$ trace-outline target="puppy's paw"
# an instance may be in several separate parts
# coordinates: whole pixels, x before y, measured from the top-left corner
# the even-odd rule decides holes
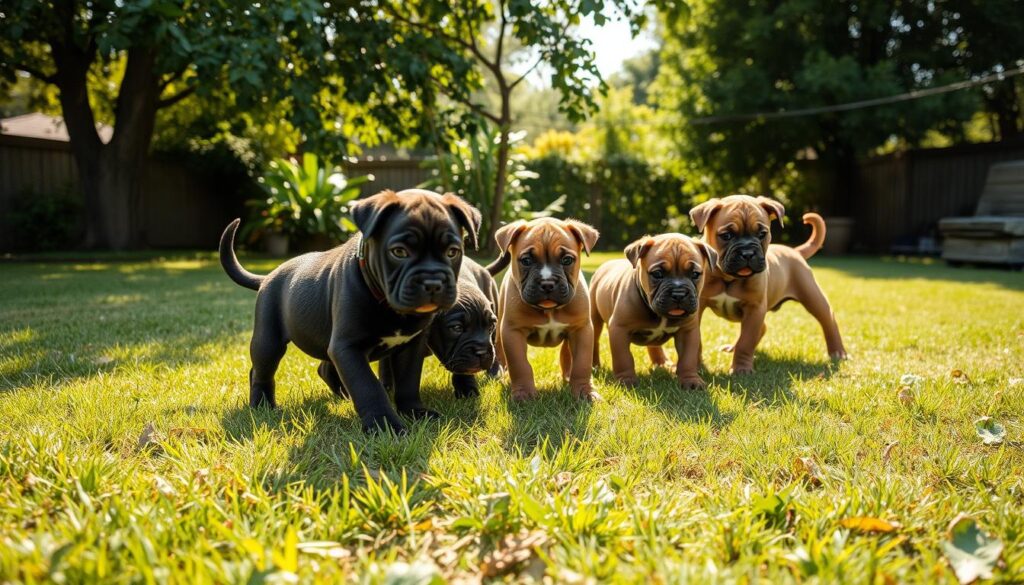
[[[391,432],[399,436],[405,435],[408,431],[406,427],[398,417],[390,414],[375,415],[377,416],[364,417],[362,421],[364,433],[373,434]]]
[[[454,388],[454,394],[456,398],[462,399],[479,397],[480,395],[479,388],[475,385],[456,385]]]
[[[667,360],[661,363],[652,363],[652,370],[660,369],[664,369],[671,372],[674,372],[676,368],[676,364],[670,360]]]
[[[731,372],[734,375],[746,375],[753,374],[754,370],[753,365],[745,365],[747,364],[739,365],[735,365],[735,363],[732,367]]]
[[[638,377],[634,374],[632,375],[628,375],[616,376],[616,380],[624,386],[630,389],[635,388],[638,384]]]
[[[412,406],[414,407],[403,408],[399,408],[399,413],[413,420],[438,420],[442,418],[440,413],[422,406]]]
[[[512,386],[511,391],[511,397],[514,401],[521,402],[538,398],[539,395],[535,387],[531,386]]]
[[[574,398],[590,402],[598,401],[602,400],[601,396],[593,389],[592,385],[589,381],[584,383],[575,383],[571,385],[571,391]]]
[[[696,374],[688,375],[680,376],[678,381],[681,388],[688,390],[701,390],[706,388],[706,384],[702,378]]]
[[[851,358],[845,350],[841,350],[830,353],[830,358],[834,361],[843,361],[848,360]]]

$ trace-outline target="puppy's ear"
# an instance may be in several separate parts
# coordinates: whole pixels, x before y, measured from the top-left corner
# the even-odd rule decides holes
[[[718,253],[712,246],[705,242],[697,241],[696,243],[702,254],[705,258],[708,264],[708,269],[713,270],[717,267],[718,261]]]
[[[383,221],[400,203],[400,197],[394,192],[390,190],[385,190],[372,196],[357,201],[351,205],[351,212],[354,222],[362,234],[364,238],[371,238],[375,230],[379,228]]]
[[[478,233],[480,229],[482,221],[482,216],[479,210],[461,198],[451,193],[445,193],[442,197],[442,202],[451,209],[459,223],[466,231],[474,250],[478,249]]]
[[[711,218],[720,208],[723,205],[719,199],[713,199],[696,206],[691,209],[689,215],[695,227],[699,232],[703,232],[706,225]]]
[[[527,228],[527,222],[524,220],[517,220],[498,229],[495,233],[495,240],[500,250],[503,254],[507,251],[516,238]]]
[[[638,263],[650,250],[654,243],[654,239],[648,236],[645,236],[627,246],[624,250],[625,255],[629,260],[632,266],[636,267]]]
[[[770,220],[778,220],[780,227],[784,227],[784,218],[785,210],[783,205],[778,201],[762,196],[760,196],[755,199],[768,214]]]
[[[572,219],[562,221],[566,228],[574,235],[585,251],[588,257],[599,237],[599,232],[591,226],[585,223]]]

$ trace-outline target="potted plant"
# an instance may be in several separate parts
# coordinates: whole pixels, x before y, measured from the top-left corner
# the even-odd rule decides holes
[[[328,165],[312,153],[304,153],[300,162],[287,159],[276,159],[270,162],[266,171],[257,181],[266,198],[250,201],[249,205],[254,209],[254,218],[246,226],[245,236],[257,236],[262,237],[270,254],[285,255],[290,247],[300,252],[326,249],[343,241],[357,229],[348,216],[350,203],[361,195],[359,186],[368,181],[368,177],[347,178],[339,167]]]

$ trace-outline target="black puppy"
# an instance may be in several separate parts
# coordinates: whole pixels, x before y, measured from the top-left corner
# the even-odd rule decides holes
[[[234,283],[258,291],[254,328],[251,343],[250,406],[275,406],[274,375],[290,341],[312,357],[329,362],[332,367],[319,369],[336,394],[347,388],[365,430],[388,427],[399,433],[405,429],[369,362],[387,357],[380,367],[388,369],[395,384],[395,404],[399,412],[414,418],[437,415],[423,406],[418,392],[427,335],[421,335],[437,312],[449,309],[456,301],[458,276],[463,259],[463,228],[475,248],[481,217],[480,212],[453,194],[438,195],[429,191],[409,190],[396,193],[387,190],[352,205],[352,216],[361,234],[332,250],[307,254],[288,260],[266,276],[257,276],[241,267],[232,249],[238,220],[229,225],[220,239],[220,263]]]
[[[459,278],[457,303],[446,312],[435,317],[428,336],[428,346],[444,367],[453,374],[452,380],[455,396],[460,398],[478,396],[479,389],[475,374],[484,370],[491,376],[497,375],[500,368],[495,359],[494,343],[496,334],[497,285],[488,270],[471,259],[465,258]]]
[[[501,370],[495,359],[494,345],[497,320],[496,314],[497,286],[489,271],[468,257],[463,262],[459,277],[457,301],[452,308],[435,316],[427,336],[428,356],[431,352],[451,374],[455,396],[461,398],[479,396],[479,388],[475,375],[484,370],[491,376],[496,376]],[[328,361],[323,361],[318,369],[318,374],[339,397],[348,398],[348,391],[343,387],[335,384],[333,365]],[[387,388],[393,387],[393,382],[390,378],[391,370],[385,366],[387,358],[382,358],[380,371],[382,384]]]

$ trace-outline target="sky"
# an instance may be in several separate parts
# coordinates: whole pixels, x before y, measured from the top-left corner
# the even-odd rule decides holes
[[[602,75],[606,79],[612,74],[620,70],[623,62],[628,59],[655,47],[656,43],[648,32],[643,33],[635,39],[631,38],[630,30],[628,22],[624,20],[606,22],[603,26],[599,27],[594,24],[592,19],[588,19],[579,27],[578,34],[591,40],[596,59],[596,63]]]

